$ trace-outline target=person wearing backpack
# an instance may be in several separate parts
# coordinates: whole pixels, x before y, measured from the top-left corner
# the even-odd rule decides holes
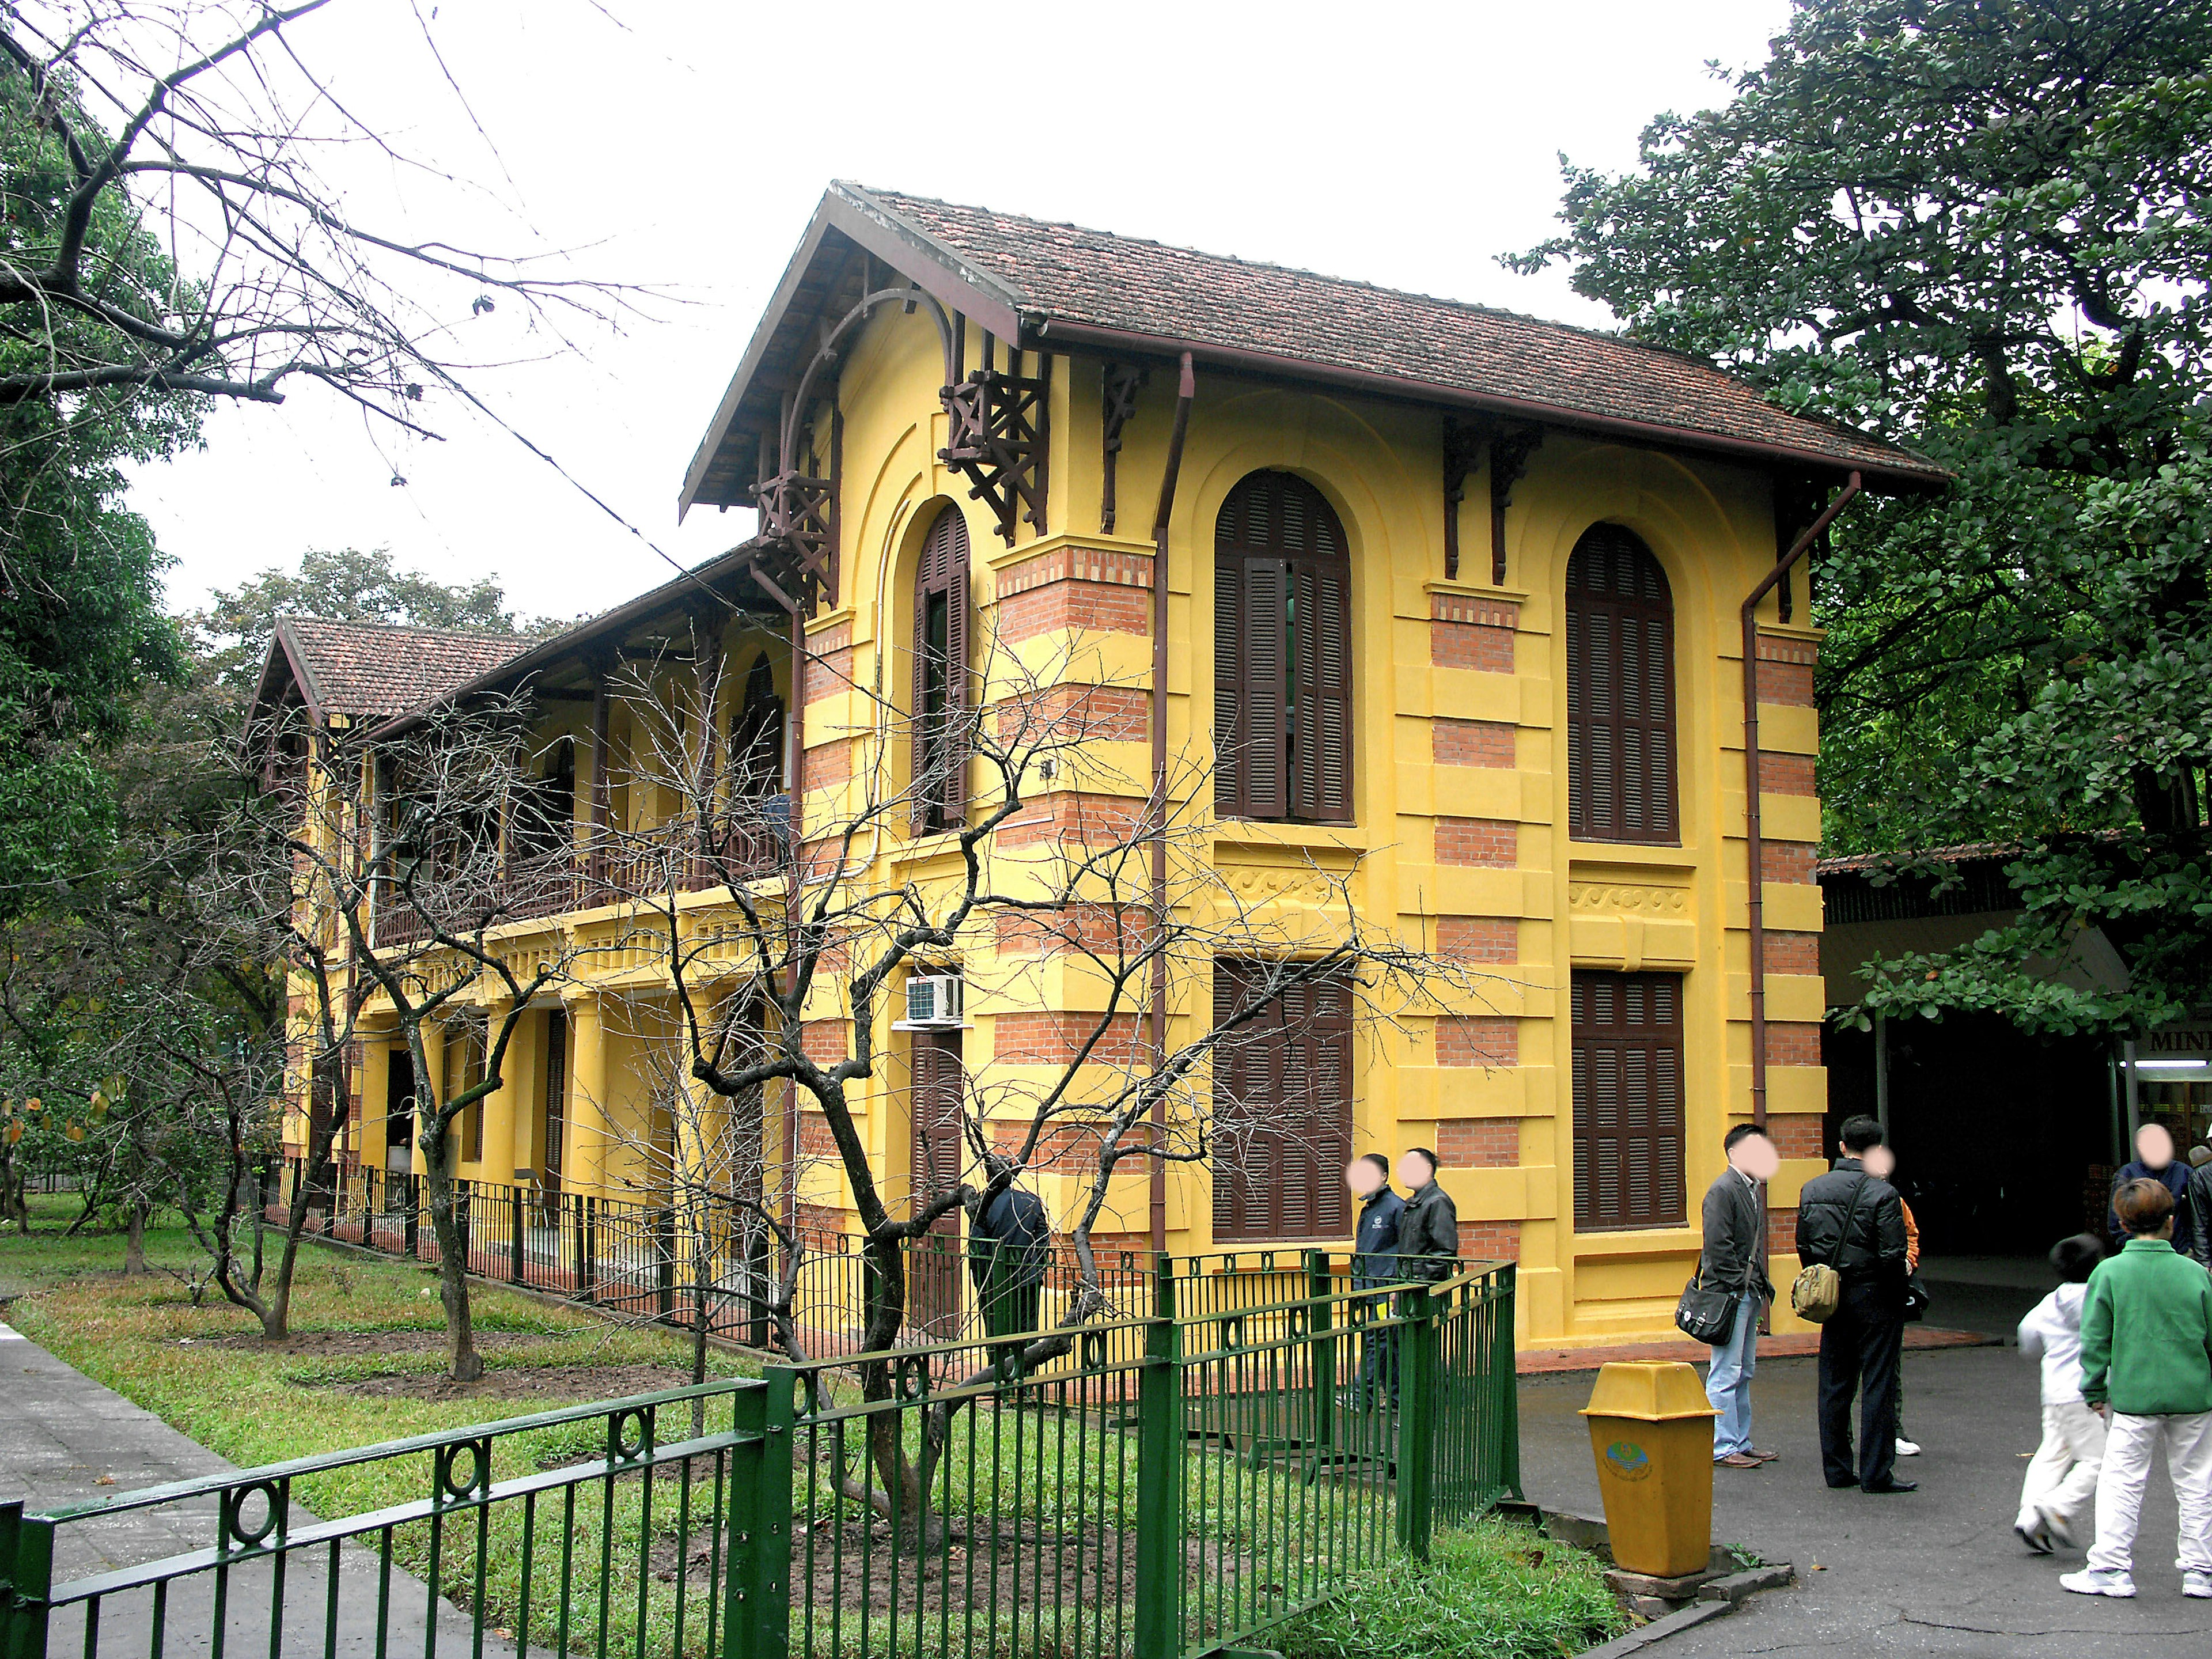
[[[1904,1324],[1907,1243],[1900,1196],[1891,1185],[1866,1171],[1861,1156],[1886,1139],[1875,1119],[1860,1115],[1845,1120],[1839,1131],[1840,1158],[1831,1171],[1808,1182],[1801,1192],[1796,1233],[1796,1253],[1807,1269],[1831,1268],[1839,1280],[1835,1307],[1822,1327],[1819,1363],[1819,1423],[1827,1486],[1880,1494],[1912,1492],[1917,1483],[1896,1480],[1894,1407]],[[1859,1455],[1854,1461],[1850,1421],[1853,1395],[1861,1397]]]

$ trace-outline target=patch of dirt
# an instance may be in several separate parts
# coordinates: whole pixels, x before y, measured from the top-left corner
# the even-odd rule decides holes
[[[1070,1610],[1129,1601],[1134,1597],[1137,1543],[1134,1530],[1095,1528],[1072,1533],[1004,1525],[995,1533],[957,1527],[948,1555],[936,1544],[917,1558],[911,1526],[903,1528],[902,1548],[893,1548],[889,1524],[880,1521],[868,1528],[863,1583],[862,1527],[848,1519],[840,1530],[825,1522],[818,1527],[809,1591],[814,1607],[890,1613],[896,1574],[896,1607],[902,1613],[975,1607],[988,1617],[990,1609],[1059,1606]],[[1192,1574],[1240,1573],[1251,1569],[1250,1559],[1225,1553],[1217,1543],[1190,1540],[1185,1547],[1187,1565]],[[690,1545],[690,1573],[695,1583],[702,1580],[713,1560],[713,1531],[695,1530]],[[677,1540],[665,1536],[654,1543],[652,1568],[659,1582],[674,1583],[678,1558]],[[792,1573],[794,1581],[807,1574],[808,1527],[801,1522],[793,1527]],[[1280,1586],[1261,1585],[1258,1594],[1280,1593]]]
[[[441,1328],[356,1332],[337,1331],[299,1333],[282,1341],[271,1341],[253,1332],[186,1339],[194,1346],[242,1349],[306,1358],[339,1358],[444,1352],[447,1336]],[[480,1352],[491,1354],[552,1340],[544,1333],[477,1330],[476,1345]]]
[[[309,1384],[333,1394],[358,1397],[392,1397],[437,1401],[465,1399],[590,1401],[665,1390],[689,1385],[689,1371],[677,1365],[630,1364],[550,1366],[493,1370],[471,1382],[457,1382],[437,1373],[392,1373],[336,1382]]]

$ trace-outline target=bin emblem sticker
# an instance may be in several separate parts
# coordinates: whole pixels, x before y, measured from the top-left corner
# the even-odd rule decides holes
[[[1652,1470],[1649,1455],[1640,1444],[1626,1441],[1617,1441],[1606,1447],[1602,1456],[1616,1477],[1627,1480],[1638,1480],[1647,1478]]]

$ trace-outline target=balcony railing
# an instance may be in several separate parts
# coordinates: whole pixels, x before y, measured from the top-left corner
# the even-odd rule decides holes
[[[687,894],[720,886],[729,877],[747,878],[771,873],[784,859],[788,837],[776,812],[751,807],[741,822],[726,820],[716,830],[710,848],[702,846],[696,823],[676,821],[648,833],[623,835],[605,847],[563,848],[510,856],[497,878],[477,892],[445,891],[434,878],[417,884],[454,932],[542,918],[628,900],[649,900],[671,890]],[[393,897],[378,903],[376,939],[384,946],[413,945],[432,935],[431,921],[417,905]]]

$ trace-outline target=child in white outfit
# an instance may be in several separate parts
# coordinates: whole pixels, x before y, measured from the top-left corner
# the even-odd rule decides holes
[[[2081,1518],[2097,1486],[2106,1443],[2106,1421],[2084,1401],[2081,1388],[2081,1325],[2088,1276],[2105,1255],[2100,1240],[2087,1233],[2063,1240],[2051,1251],[2050,1261],[2063,1282],[2039,1304],[2018,1327],[2021,1354],[2041,1363],[2042,1440],[2026,1473],[2014,1532],[2027,1547],[2039,1553],[2050,1553],[2055,1547],[2076,1547]]]

